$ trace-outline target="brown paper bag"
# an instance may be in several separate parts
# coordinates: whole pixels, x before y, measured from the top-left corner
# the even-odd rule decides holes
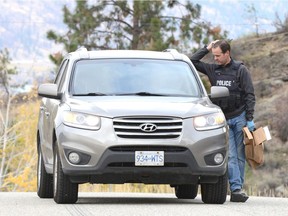
[[[262,127],[259,128],[251,133],[247,127],[243,127],[244,136],[245,152],[246,160],[252,169],[255,169],[260,166],[264,163],[264,141],[266,141],[266,136],[264,131]]]

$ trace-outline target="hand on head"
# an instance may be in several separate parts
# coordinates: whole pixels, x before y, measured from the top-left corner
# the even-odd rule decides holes
[[[212,41],[207,47],[207,48],[210,52],[212,48],[215,43],[219,41],[220,40],[214,40],[216,41]]]

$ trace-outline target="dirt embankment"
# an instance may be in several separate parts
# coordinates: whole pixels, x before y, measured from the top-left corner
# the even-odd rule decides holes
[[[273,194],[279,196],[288,196],[288,110],[288,31],[287,33],[264,35],[257,38],[243,38],[232,42],[232,58],[243,61],[250,71],[254,84],[256,97],[255,120],[256,126],[264,126],[268,125],[272,134],[272,140],[265,143],[265,165],[251,175],[247,175],[248,178],[246,182],[247,187],[256,187],[258,192],[263,195]]]

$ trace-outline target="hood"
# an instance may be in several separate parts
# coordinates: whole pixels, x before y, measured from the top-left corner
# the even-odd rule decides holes
[[[96,115],[104,117],[111,118],[123,116],[141,116],[145,115],[164,116],[169,116],[185,118],[206,114],[218,111],[220,109],[211,103],[208,98],[198,98],[176,97],[156,97],[148,96],[150,97],[138,96],[96,96],[92,97],[75,97],[71,98],[66,101],[67,105],[69,105],[72,111],[82,112]]]

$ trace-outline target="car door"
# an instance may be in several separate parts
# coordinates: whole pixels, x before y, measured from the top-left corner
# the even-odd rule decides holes
[[[53,143],[54,119],[55,115],[53,114],[58,111],[57,110],[60,103],[60,99],[42,98],[41,104],[40,107],[40,116],[39,121],[41,121],[42,126],[40,126],[39,130],[41,141],[41,149],[44,155],[45,155],[44,160],[45,164],[53,164],[53,147],[52,149]],[[66,58],[62,63],[60,67],[54,82],[58,87],[58,92],[61,92],[62,87],[63,83],[63,79],[65,79],[65,75],[67,70],[68,65],[68,61]]]

